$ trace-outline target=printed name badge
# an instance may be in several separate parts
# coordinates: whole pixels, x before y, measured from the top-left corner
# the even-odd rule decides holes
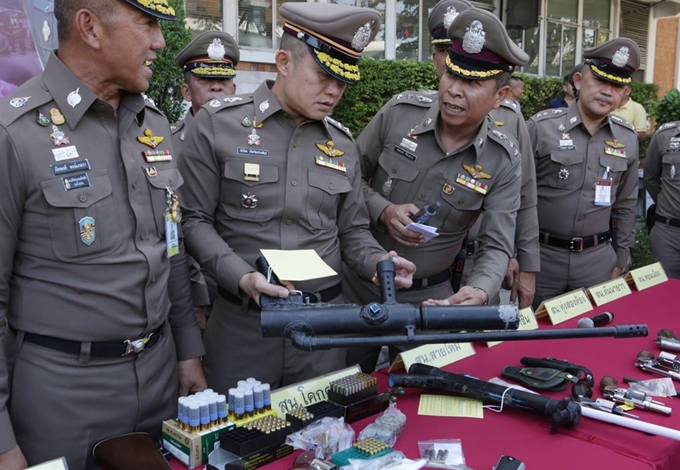
[[[171,213],[167,212],[165,218],[166,244],[166,249],[168,257],[169,258],[178,254],[179,254],[179,244],[178,227],[177,222],[174,221]]]
[[[658,262],[631,271],[627,274],[626,279],[629,283],[634,283],[638,291],[640,291],[667,281],[669,280],[661,264]]]
[[[610,180],[599,180],[596,182],[595,195],[595,199],[594,203],[598,206],[611,206],[611,185],[612,185]]]

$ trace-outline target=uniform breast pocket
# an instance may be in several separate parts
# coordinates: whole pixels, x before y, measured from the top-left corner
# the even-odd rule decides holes
[[[177,167],[175,166],[164,166],[156,172],[155,176],[151,176],[147,171],[147,178],[149,183],[151,202],[159,238],[164,239],[165,235],[165,215],[168,208],[168,188],[175,192],[183,183],[183,179]]]
[[[457,186],[451,194],[441,193],[442,206],[438,211],[430,225],[440,227],[439,234],[450,234],[464,232],[473,226],[481,210],[485,195],[470,189],[457,185]]]
[[[259,175],[248,176],[253,180],[246,180],[245,161],[236,161],[227,161],[224,170],[224,179],[221,191],[220,202],[226,214],[235,219],[254,222],[267,222],[280,213],[283,206],[283,188],[279,181],[278,167],[274,164],[258,164]]]
[[[597,176],[602,178],[608,166],[609,170],[609,177],[613,181],[612,190],[614,192],[623,174],[628,168],[627,158],[608,155],[601,155],[600,158],[601,174]]]
[[[106,170],[98,170],[87,173],[90,185],[66,191],[61,178],[55,178],[41,183],[42,191],[47,203],[46,214],[52,240],[53,249],[57,258],[63,261],[84,261],[104,256],[117,250],[122,242],[122,232],[118,229],[119,221],[113,196],[112,185]]]
[[[305,203],[307,217],[310,225],[316,228],[323,228],[334,225],[336,221],[339,200],[342,195],[352,191],[352,186],[346,174],[335,170],[325,170],[313,168],[308,168],[308,180],[309,190],[307,199]]]
[[[410,202],[411,183],[417,178],[420,169],[408,159],[385,150],[378,159],[379,166],[373,177],[374,181],[371,186],[380,194],[396,204],[401,204]]]
[[[666,182],[672,183],[674,185],[680,185],[680,153],[669,153],[663,154],[662,159],[662,180]]]
[[[582,187],[584,176],[584,155],[576,150],[553,150],[550,155],[550,159],[548,175],[548,181],[551,187],[566,189],[573,189]]]

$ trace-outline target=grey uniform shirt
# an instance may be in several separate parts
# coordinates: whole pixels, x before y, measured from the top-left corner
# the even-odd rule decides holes
[[[376,264],[385,252],[371,236],[368,227],[368,218],[360,184],[361,178],[356,146],[348,131],[331,119],[304,122],[298,126],[293,117],[283,110],[270,91],[271,82],[265,82],[251,95],[238,95],[209,101],[196,115],[186,136],[180,159],[180,167],[186,182],[180,191],[185,208],[183,225],[188,251],[216,281],[218,285],[235,295],[239,294],[238,284],[243,275],[253,271],[261,249],[313,249],[332,268],[340,274],[342,260],[367,280],[373,276]],[[341,278],[336,276],[295,283],[297,289],[316,292],[338,284]],[[335,157],[328,157],[322,147],[337,150]]]
[[[504,100],[499,108],[495,109],[491,112],[491,117],[502,132],[514,136],[518,141],[521,158],[522,176],[522,184],[520,194],[520,208],[517,215],[515,238],[515,245],[516,257],[522,272],[540,272],[540,255],[538,237],[539,231],[537,209],[536,171],[531,141],[526,123],[516,104],[509,100]]]
[[[172,135],[173,145],[177,152],[180,152],[184,141],[186,137],[186,133],[191,122],[193,118],[192,110],[190,107],[183,118],[175,123],[171,124],[171,129]]]
[[[635,131],[625,120],[613,115],[607,116],[593,137],[586,129],[575,102],[567,108],[553,109],[538,113],[528,121],[528,128],[535,155],[538,190],[538,216],[540,229],[551,234],[563,237],[591,236],[609,230],[610,215],[617,219],[617,267],[625,267],[634,239],[635,210],[638,190],[638,144]],[[611,206],[595,204],[596,182],[603,178],[607,167],[611,181]]]
[[[446,152],[439,133],[439,108],[436,95],[413,92],[404,92],[393,97],[374,117],[356,140],[360,151],[365,194],[371,220],[371,229],[377,240],[388,250],[394,249],[417,265],[417,278],[426,278],[450,268],[468,231],[483,211],[484,215],[479,235],[480,251],[468,282],[470,286],[483,288],[492,298],[498,290],[513,251],[516,214],[520,204],[521,166],[518,146],[514,138],[507,136],[487,118],[482,124],[477,134],[470,143],[450,153]],[[406,247],[399,244],[390,236],[379,221],[379,216],[388,205],[413,203],[419,208],[437,201],[442,205],[428,224],[438,229],[439,236],[416,247]],[[464,165],[484,173],[475,183],[465,180],[474,177]]]
[[[652,139],[648,148],[645,162],[644,177],[644,186],[657,205],[656,212],[659,216],[675,219],[680,219],[680,122],[670,122],[661,126]]]
[[[169,126],[164,116],[139,94],[124,94],[116,115],[109,104],[99,100],[53,53],[43,73],[0,101],[0,238],[4,241],[0,254],[0,314],[17,330],[76,341],[110,341],[139,338],[169,319],[180,360],[203,355],[203,347],[191,304],[186,265],[183,253],[167,260],[165,238],[166,185],[176,190],[183,182],[174,162],[147,164],[142,152],[152,149],[137,141],[147,130],[166,139],[158,148],[172,151]],[[4,357],[0,369],[0,446],[13,439],[5,404],[7,400],[7,373]],[[38,112],[50,118],[52,109],[52,123],[45,128],[37,122]],[[81,100],[72,107],[67,100],[74,91]],[[144,169],[151,166],[156,168],[155,174]]]

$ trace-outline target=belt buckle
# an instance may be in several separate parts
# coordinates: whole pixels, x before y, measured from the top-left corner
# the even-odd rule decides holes
[[[129,356],[136,355],[142,352],[146,349],[146,345],[147,343],[153,335],[151,332],[149,335],[143,338],[135,340],[125,340],[126,347],[124,352],[122,356]]]
[[[582,252],[584,248],[584,239],[581,237],[573,237],[575,238],[570,239],[570,244],[569,248],[571,252]],[[576,246],[575,243],[579,243]]]

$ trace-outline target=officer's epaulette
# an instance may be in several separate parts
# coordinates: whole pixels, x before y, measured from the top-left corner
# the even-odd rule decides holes
[[[518,145],[514,137],[508,135],[500,131],[495,124],[489,121],[488,124],[488,130],[487,137],[494,141],[498,143],[507,150],[509,155],[513,158],[519,156]]]
[[[556,108],[554,109],[548,109],[541,111],[537,113],[531,118],[535,121],[541,121],[547,119],[549,119],[563,115],[567,108]]]
[[[616,115],[610,114],[609,116],[610,122],[616,123],[620,125],[633,131],[635,131],[635,130],[634,126],[624,119]]]
[[[244,104],[253,102],[253,94],[245,94],[243,95],[235,95],[229,96],[219,99],[213,99],[204,104],[202,107],[207,110],[211,113],[215,113],[228,108],[239,106]]]
[[[657,131],[658,132],[665,131],[671,129],[680,129],[680,121],[672,121],[667,123],[666,123],[659,127]]]
[[[507,99],[506,99],[501,102],[501,106],[511,109],[520,115],[520,111],[516,103]]]
[[[351,131],[345,126],[341,124],[341,123],[327,115],[324,119],[326,122],[341,130],[351,138],[353,138]]]
[[[42,80],[38,77],[33,77],[22,86],[0,100],[0,124],[4,127],[8,126],[25,114],[36,109],[45,104],[53,100],[52,96],[43,87]]]
[[[179,121],[176,123],[171,124],[170,128],[173,135],[176,134],[182,130],[185,125],[186,124],[182,121]]]
[[[421,91],[405,91],[407,92],[400,93],[394,96],[393,99],[396,104],[400,104],[404,103],[408,104],[421,106],[425,107],[429,107],[438,99],[432,96],[432,93],[424,93]]]

